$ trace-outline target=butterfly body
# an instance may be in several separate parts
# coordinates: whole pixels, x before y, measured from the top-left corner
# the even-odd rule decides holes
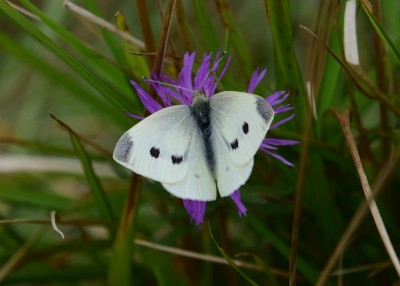
[[[227,91],[216,94],[208,100],[203,94],[195,93],[192,106],[178,105],[165,108],[144,119],[129,130],[119,139],[114,151],[114,159],[134,172],[162,183],[165,189],[179,198],[203,201],[215,200],[217,195],[217,186],[220,196],[227,196],[231,194],[247,181],[253,168],[253,158],[266,134],[269,128],[274,115],[273,109],[264,99],[256,95],[240,92]]]
[[[209,100],[202,94],[196,93],[194,96],[194,101],[190,108],[191,108],[191,114],[196,122],[197,124],[198,130],[200,130],[203,143],[202,148],[203,146],[203,151],[206,158],[207,163],[211,173],[214,177],[215,161],[215,157],[212,140],[211,118],[210,113],[211,113]]]

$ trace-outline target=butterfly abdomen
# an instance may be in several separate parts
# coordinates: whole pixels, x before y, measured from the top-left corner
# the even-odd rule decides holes
[[[201,133],[203,151],[206,158],[207,164],[211,172],[211,174],[215,174],[214,169],[215,171],[215,155],[214,151],[212,147],[212,135],[211,120],[210,111],[211,113],[210,105],[208,100],[197,100],[191,107],[191,114],[195,119]]]

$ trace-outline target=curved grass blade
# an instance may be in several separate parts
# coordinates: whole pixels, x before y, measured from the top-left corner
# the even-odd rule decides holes
[[[117,42],[110,32],[105,29],[101,28],[102,33],[105,41],[114,55],[118,62],[126,67],[126,63],[124,55],[121,47]],[[85,4],[91,12],[97,16],[101,17],[102,16],[100,10],[97,5],[95,1],[91,0],[84,0]]]
[[[226,260],[230,266],[231,266],[245,279],[252,285],[258,285],[256,282],[249,277],[243,272],[242,272],[236,264],[229,256],[222,247],[219,246],[213,235],[212,230],[210,224],[208,224],[209,232],[212,239],[214,243],[218,250],[221,254]]]
[[[122,46],[126,62],[128,63],[131,75],[138,78],[144,75],[149,75],[150,73],[149,69],[146,63],[146,58],[139,56],[133,56],[132,53],[136,53],[140,54],[141,52],[139,49],[133,46],[126,41],[121,38],[121,46]],[[127,24],[127,20],[125,16],[122,12],[117,12],[115,15],[115,23],[117,28],[124,32],[129,33]]]
[[[400,52],[397,48],[396,46],[385,31],[382,26],[377,20],[368,7],[367,3],[363,0],[359,2],[361,3],[361,5],[378,35],[379,35],[383,42],[386,43],[390,50],[393,54],[398,63],[400,63]]]
[[[297,61],[293,46],[290,13],[288,1],[282,0],[264,0],[267,12],[274,43],[276,56],[278,60],[279,70],[282,74],[285,88],[289,88],[290,93],[300,99],[301,98],[303,104],[306,101],[304,84],[300,70]],[[299,99],[296,100],[300,103]],[[301,111],[305,113],[305,110]]]
[[[240,29],[237,24],[235,16],[229,8],[228,4],[223,0],[217,0],[217,7],[219,11],[226,30],[229,34],[229,36],[236,51],[239,59],[244,68],[247,75],[250,76],[253,68],[251,62],[250,52],[244,40]]]
[[[86,44],[76,37],[76,36],[54,21],[42,11],[39,9],[28,0],[21,0],[21,3],[35,15],[39,17],[40,20],[50,28],[66,43],[76,51],[82,55],[88,62],[95,67],[96,71],[100,72],[109,80],[114,84],[112,88],[119,89],[120,93],[125,93],[129,92],[129,81],[124,79],[124,74],[130,73],[125,69],[116,63],[113,59],[109,58],[105,55],[98,52],[93,48]],[[127,84],[121,84],[121,81],[125,81]]]
[[[194,0],[193,3],[200,28],[202,36],[204,40],[206,48],[206,50],[211,51],[217,51],[219,48],[219,44],[212,24],[211,24],[209,15],[206,10],[206,5],[204,1],[202,0]]]
[[[247,220],[254,229],[257,232],[261,235],[264,240],[272,244],[275,249],[283,256],[286,258],[290,256],[290,250],[289,246],[285,243],[278,237],[274,233],[267,229],[261,221],[254,217],[248,215]],[[299,256],[297,258],[297,266],[300,271],[309,282],[313,285],[317,279],[318,275],[318,271],[310,264]]]
[[[57,123],[60,126],[68,132],[70,136],[71,142],[73,146],[75,151],[81,162],[84,173],[89,185],[93,195],[95,203],[102,218],[109,221],[112,221],[116,219],[115,213],[101,185],[100,181],[94,171],[90,157],[86,151],[79,138],[73,130],[50,113],[50,115]]]
[[[20,204],[23,205],[31,205],[37,207],[41,209],[56,209],[60,211],[65,211],[73,205],[73,201],[70,198],[49,192],[45,190],[41,191],[33,191],[32,189],[12,183],[2,183],[0,190],[0,199],[3,201],[7,201],[11,202],[16,205]]]
[[[99,110],[103,114],[107,114],[111,118],[119,121],[122,117],[120,112],[107,106],[96,98],[96,95],[86,87],[85,87],[79,82],[75,80],[68,74],[58,69],[48,62],[43,61],[41,57],[37,55],[29,49],[19,44],[2,32],[0,30],[0,44],[3,50],[28,66],[36,70],[45,76],[49,78],[52,82],[57,83],[65,89],[70,91],[72,95],[79,97],[82,101],[87,103]]]
[[[132,285],[132,258],[134,230],[140,192],[141,182],[139,175],[132,173],[130,188],[128,192],[120,222],[118,228],[112,252],[112,257],[109,266],[107,279],[109,285],[115,285],[128,286]]]
[[[113,105],[120,110],[124,110],[126,109],[124,104],[114,91],[91,71],[77,60],[61,48],[30,21],[4,1],[0,1],[0,9],[12,19],[17,24],[23,29],[39,41],[43,45],[54,53],[58,58],[64,62],[74,71],[84,79]]]

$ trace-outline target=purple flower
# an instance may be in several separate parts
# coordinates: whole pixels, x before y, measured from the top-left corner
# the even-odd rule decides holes
[[[205,54],[202,61],[193,79],[192,73],[196,54],[194,51],[192,54],[185,53],[183,62],[183,66],[176,81],[164,75],[151,74],[151,80],[145,80],[155,91],[159,98],[161,103],[155,100],[134,81],[130,81],[146,109],[151,113],[156,112],[165,107],[171,106],[173,100],[186,105],[191,105],[195,90],[203,93],[209,98],[214,95],[217,85],[216,77],[219,80],[223,77],[230,62],[231,58],[229,57],[222,70],[218,72],[220,55],[219,51],[212,62],[212,53]],[[271,138],[265,138],[260,146],[260,150],[289,166],[295,166],[281,156],[271,151],[277,150],[278,146],[285,146],[299,144],[299,141]],[[203,222],[207,202],[184,199],[183,204],[191,218],[199,225]],[[289,97],[289,93],[282,91],[278,91],[267,97],[266,100],[274,109],[275,114],[284,113],[292,110],[294,108],[289,104],[283,104],[285,100]],[[260,72],[258,68],[253,74],[250,80],[247,92],[252,94],[266,73],[266,68]],[[229,196],[236,205],[239,216],[246,215],[247,209],[241,201],[240,195],[240,191],[237,190]],[[291,120],[295,116],[292,114],[272,125],[269,129],[273,129]],[[127,113],[127,115],[140,119],[144,118],[143,117]],[[170,85],[160,84],[162,82]],[[212,73],[209,72],[211,67]]]

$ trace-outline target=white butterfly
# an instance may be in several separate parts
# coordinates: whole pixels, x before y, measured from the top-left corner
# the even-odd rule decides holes
[[[161,110],[144,119],[129,130],[120,138],[115,148],[113,156],[114,160],[136,173],[162,183],[165,189],[178,198],[205,201],[215,200],[217,195],[217,188],[222,197],[229,196],[247,181],[253,168],[253,158],[266,134],[274,117],[274,112],[271,106],[263,98],[256,95],[242,92],[226,91],[214,95],[208,100],[204,94],[196,92],[192,105],[175,105]]]

